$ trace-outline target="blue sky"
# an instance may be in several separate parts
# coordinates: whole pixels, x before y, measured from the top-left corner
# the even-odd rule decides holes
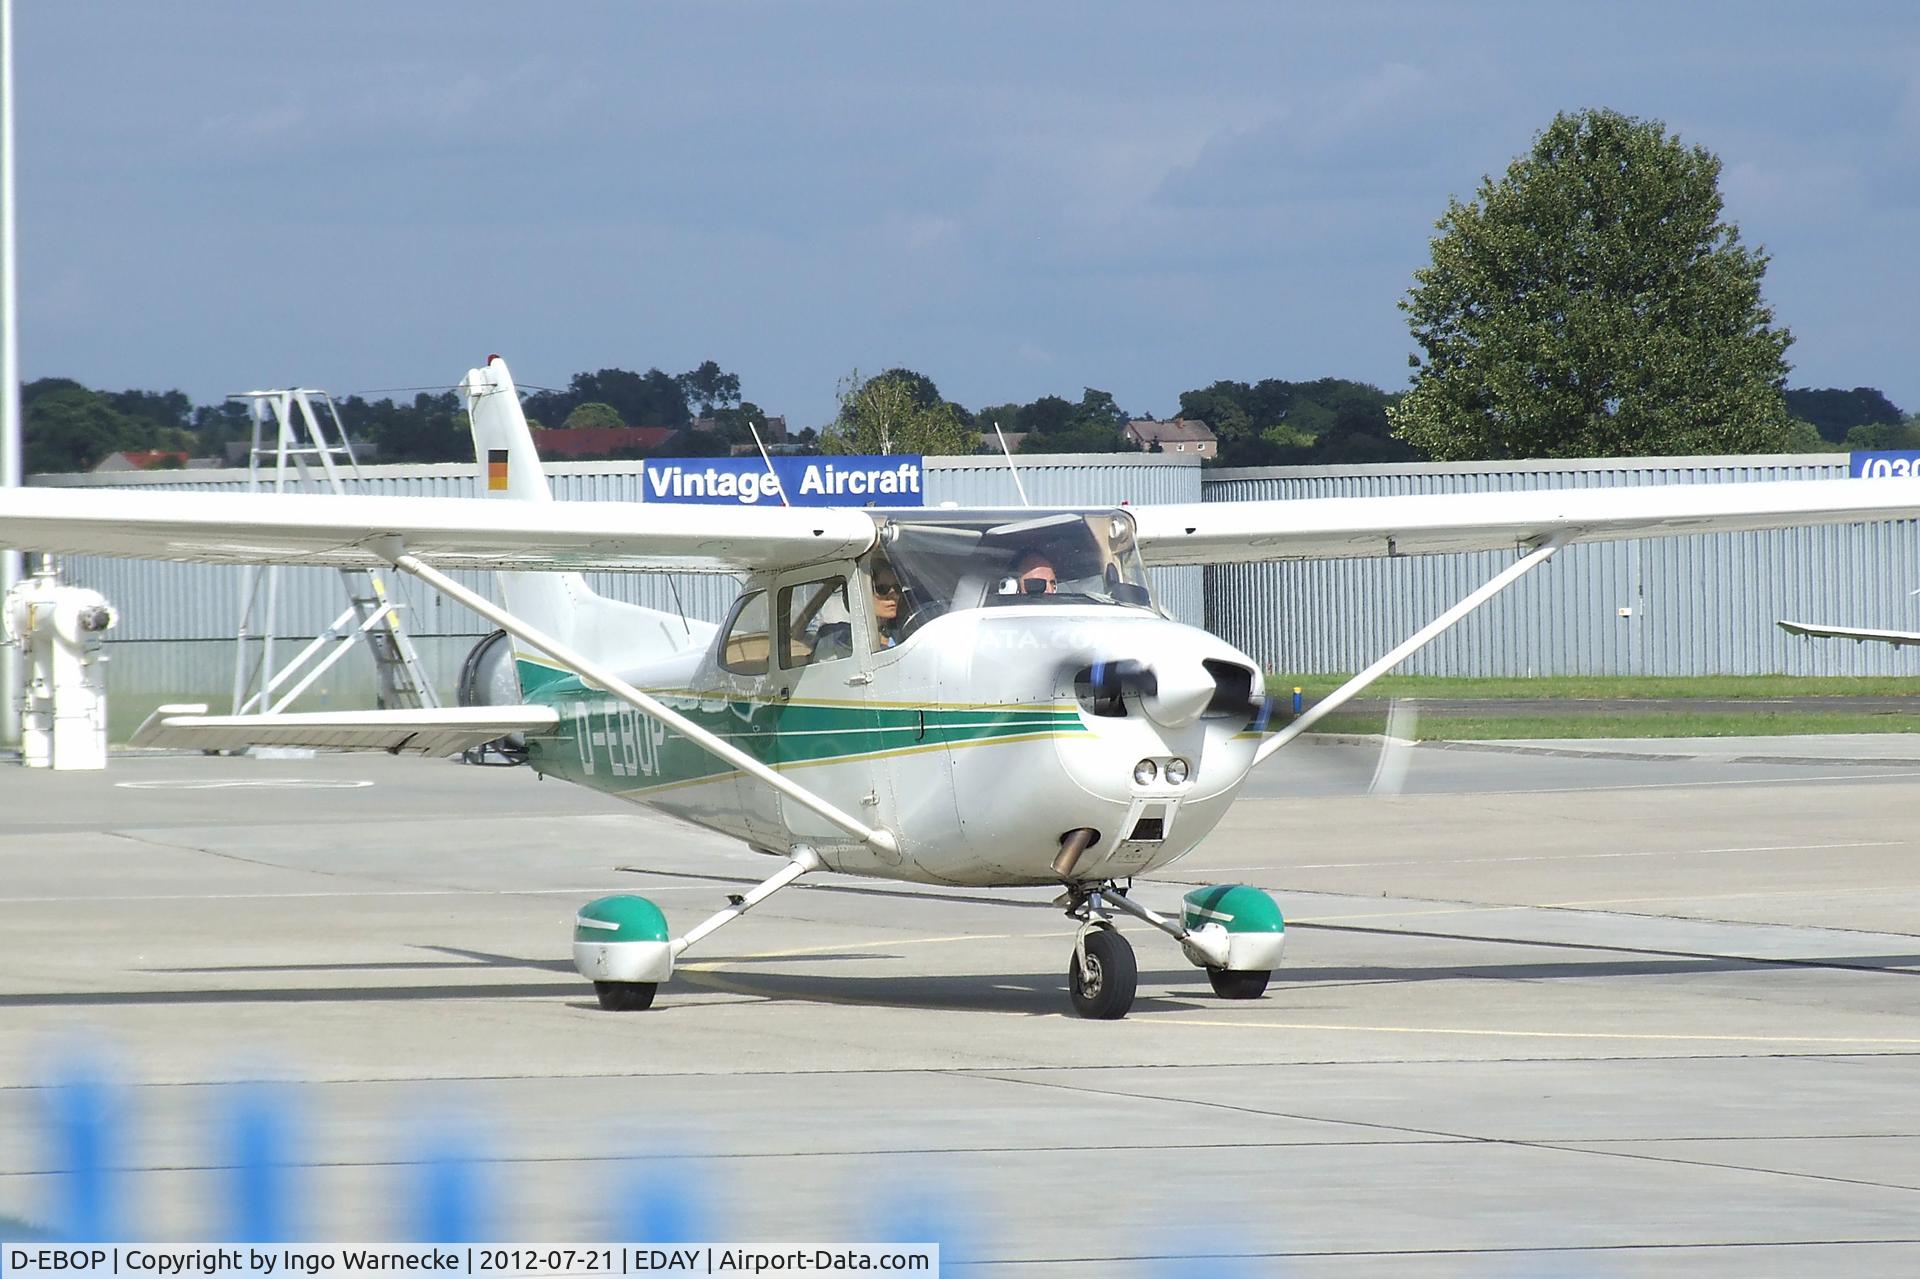
[[[1447,201],[1505,167],[1558,110],[1603,106],[1654,119],[1721,156],[1728,216],[1772,255],[1765,295],[1795,336],[1791,385],[1881,387],[1906,411],[1919,410],[1920,7],[1907,4],[1517,4],[1039,3],[476,3],[16,0],[23,372],[110,387],[181,388],[201,402],[250,386],[305,383],[342,393],[449,384],[494,350],[534,386],[602,365],[680,371],[710,357],[741,375],[747,397],[803,426],[831,417],[836,381],[854,369],[914,366],[967,406],[1101,387],[1132,412],[1171,413],[1181,390],[1224,378],[1345,376],[1400,389],[1412,344],[1397,307]]]

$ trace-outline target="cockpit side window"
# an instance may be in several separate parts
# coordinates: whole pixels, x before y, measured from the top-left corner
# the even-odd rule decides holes
[[[764,675],[768,673],[771,641],[767,595],[765,591],[754,591],[737,601],[726,629],[720,652],[719,666],[731,673],[746,675]]]
[[[779,593],[781,629],[781,665],[787,669],[796,669],[817,663],[853,657],[853,617],[848,604],[847,579],[841,575],[782,587]]]

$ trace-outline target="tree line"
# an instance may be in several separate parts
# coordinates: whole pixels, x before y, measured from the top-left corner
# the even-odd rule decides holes
[[[1718,157],[1667,132],[1663,123],[1594,109],[1557,115],[1498,179],[1483,177],[1472,199],[1450,199],[1430,243],[1431,256],[1399,303],[1416,346],[1408,390],[1395,393],[1349,379],[1221,381],[1179,394],[1177,416],[1204,421],[1217,436],[1220,465],[1789,452],[1920,447],[1920,425],[1875,388],[1786,388],[1791,331],[1777,322],[1761,291],[1768,255],[1745,244],[1722,208]],[[926,374],[895,368],[841,379],[835,418],[796,437],[798,445],[828,452],[957,454],[993,450],[996,426],[1028,453],[1132,451],[1127,422],[1158,415],[1124,408],[1104,389],[968,408],[944,397]],[[28,471],[86,470],[115,450],[152,450],[216,457],[250,433],[243,405],[194,405],[180,391],[102,391],[52,377],[22,388]],[[565,388],[533,388],[524,405],[536,426],[659,425],[682,430],[662,451],[726,454],[767,416],[742,394],[741,378],[710,360],[683,374],[610,368],[574,374]],[[381,461],[447,461],[469,456],[462,408],[452,390],[403,401],[345,396],[336,403],[351,438],[376,445]],[[697,416],[712,429],[688,431]]]
[[[798,448],[829,453],[997,453],[996,424],[1022,454],[1132,452],[1139,447],[1124,434],[1130,415],[1108,392],[1087,387],[1076,401],[1055,395],[970,409],[942,397],[931,377],[897,367],[867,378],[854,373],[841,383],[841,412],[822,428],[806,428],[791,439]],[[1176,415],[1205,422],[1219,438],[1217,465],[1290,465],[1433,460],[1431,454],[1395,434],[1391,413],[1406,398],[1354,380],[1322,378],[1309,381],[1220,381],[1179,394]],[[230,443],[247,443],[251,429],[244,404],[194,405],[181,391],[103,391],[63,378],[43,378],[23,386],[25,468],[28,473],[85,471],[120,450],[224,459]],[[761,424],[767,415],[751,401],[695,398],[665,390],[677,380],[655,369],[643,374],[607,369],[574,375],[566,389],[530,392],[524,402],[533,424],[566,426],[689,426],[696,415],[716,420],[715,430],[685,432],[651,453],[664,456],[723,456],[751,439],[748,423]],[[1920,426],[1877,389],[1788,389],[1782,394],[1790,430],[1782,443],[1758,440],[1746,452],[1920,448]],[[463,461],[472,458],[464,408],[452,390],[399,400],[345,395],[335,402],[355,445],[372,443],[381,462]],[[631,447],[612,456],[641,456],[644,451]],[[164,457],[157,468],[180,464]]]

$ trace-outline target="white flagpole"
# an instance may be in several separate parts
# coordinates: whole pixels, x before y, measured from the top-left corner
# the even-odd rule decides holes
[[[18,487],[22,481],[21,460],[22,440],[18,347],[17,267],[15,208],[15,176],[14,49],[12,0],[0,0],[0,489]],[[9,644],[0,646],[0,744],[17,744],[20,739],[20,651]],[[21,577],[21,555],[16,549],[0,550],[0,600]]]

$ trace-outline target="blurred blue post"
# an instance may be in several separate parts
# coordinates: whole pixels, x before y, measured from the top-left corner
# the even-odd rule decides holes
[[[292,1163],[285,1100],[280,1091],[264,1084],[248,1084],[232,1090],[227,1122],[231,1182],[228,1189],[229,1237],[233,1242],[284,1242],[292,1237],[288,1227],[289,1180]]]
[[[701,1210],[701,1179],[697,1172],[674,1177],[664,1172],[635,1172],[625,1183],[622,1202],[616,1207],[614,1239],[628,1243],[668,1244],[706,1240],[706,1216]],[[664,1166],[691,1166],[691,1161],[667,1161]]]
[[[1295,716],[1301,715],[1304,708],[1302,687],[1296,686],[1292,692],[1292,711]]]
[[[473,1241],[479,1238],[478,1223],[483,1219],[480,1202],[481,1187],[470,1152],[460,1143],[447,1141],[439,1144],[421,1163],[418,1204],[420,1215],[417,1236],[421,1242],[442,1243]]]
[[[934,1187],[923,1187],[913,1192],[904,1192],[891,1199],[871,1236],[876,1242],[906,1244],[911,1243],[931,1243],[939,1245],[941,1270],[944,1274],[950,1266],[968,1264],[977,1251],[961,1240],[954,1224],[956,1206],[952,1191]],[[945,1205],[945,1212],[935,1205]]]
[[[52,1141],[56,1166],[62,1170],[57,1178],[58,1205],[54,1214],[61,1234],[72,1241],[100,1241],[118,1238],[117,1185],[108,1157],[114,1147],[113,1100],[109,1087],[84,1068],[76,1068],[52,1088],[50,1097]]]

